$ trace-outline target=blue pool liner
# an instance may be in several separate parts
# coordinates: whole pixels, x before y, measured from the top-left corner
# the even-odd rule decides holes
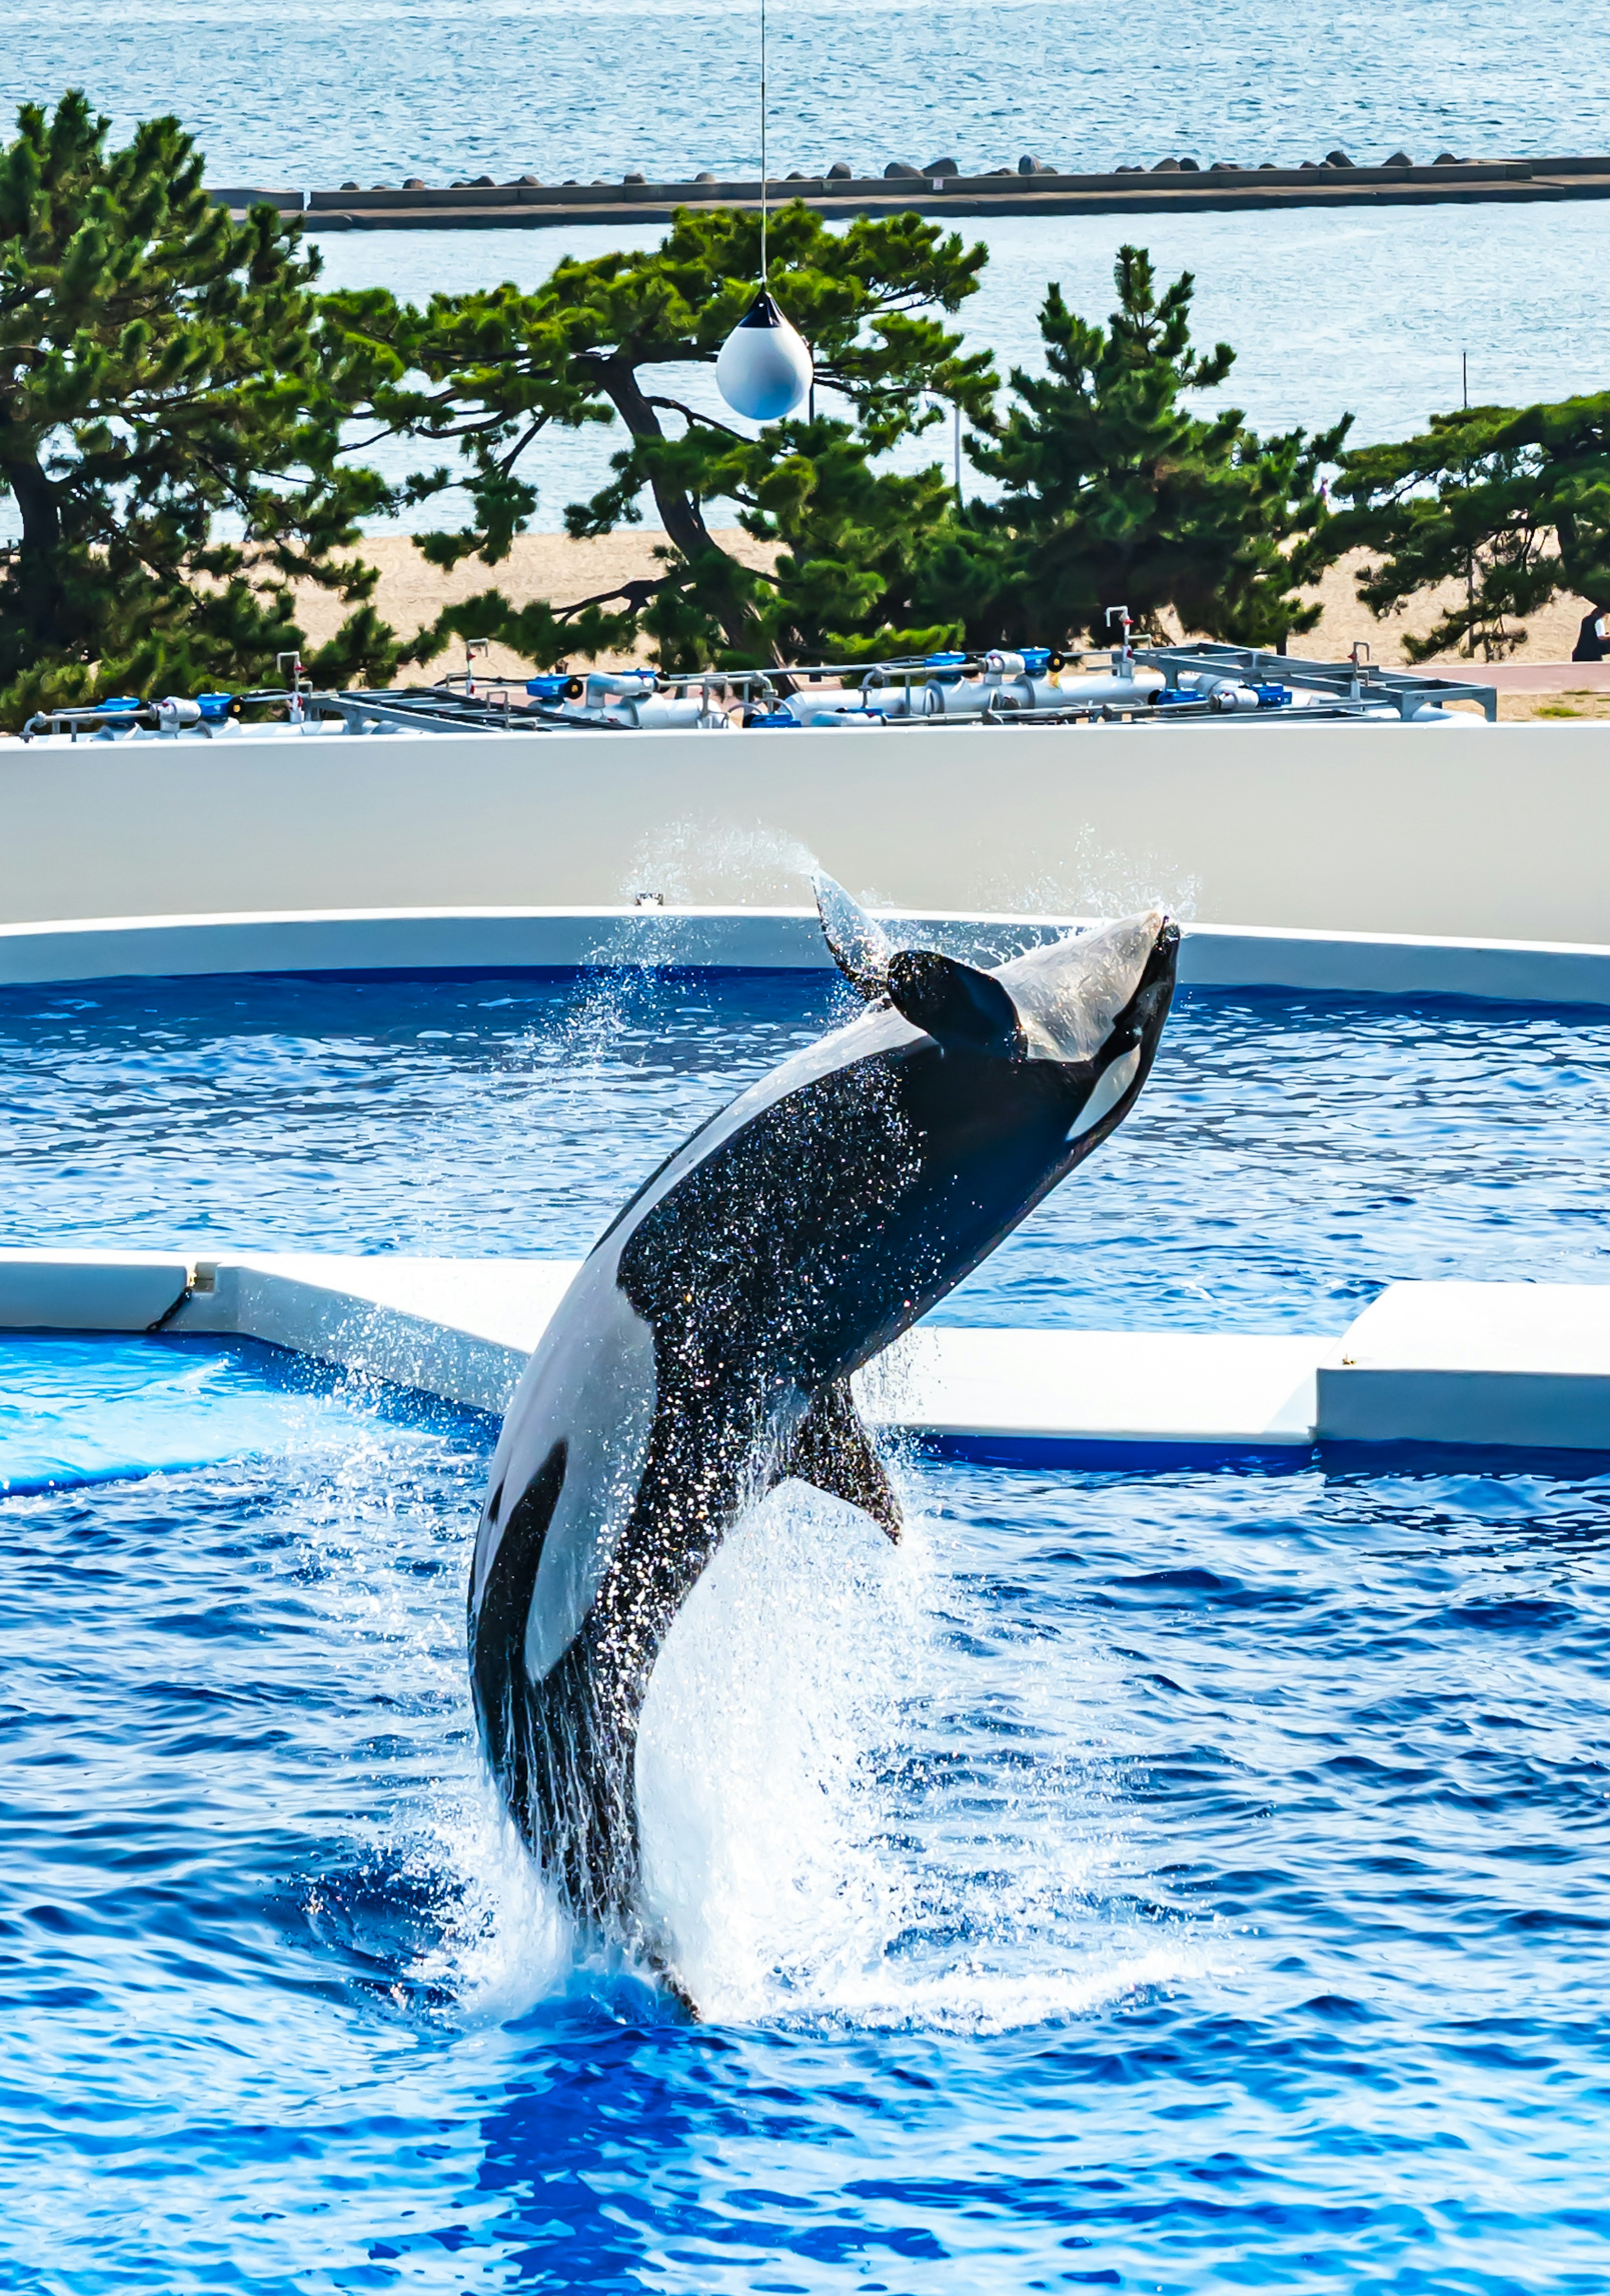
[[[371,1423],[372,1414],[351,1407],[301,1376],[275,1376],[272,1365],[288,1361],[279,1351],[251,1346],[170,1341],[145,1335],[40,1333],[11,1334],[0,1340],[0,1496],[34,1493],[195,1467],[242,1457],[281,1456],[351,1433]]]

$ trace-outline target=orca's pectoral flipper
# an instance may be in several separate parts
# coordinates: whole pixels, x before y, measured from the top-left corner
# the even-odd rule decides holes
[[[1021,1021],[1009,992],[992,973],[929,949],[897,948],[883,930],[834,879],[817,870],[812,880],[824,934],[839,969],[869,1004],[889,997],[901,1014],[943,1046],[1004,1058],[1022,1058],[1025,1049]]]
[[[776,1480],[794,1476],[867,1513],[892,1541],[899,1541],[903,1527],[902,1511],[889,1476],[876,1453],[845,1380],[833,1382],[817,1393],[778,1464]]]
[[[835,880],[819,871],[813,873],[812,883],[824,934],[838,968],[867,1002],[875,1001],[888,993],[888,967],[893,947],[883,930]]]

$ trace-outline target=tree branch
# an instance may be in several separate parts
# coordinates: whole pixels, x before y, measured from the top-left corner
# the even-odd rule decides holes
[[[657,395],[645,397],[645,404],[652,408],[676,412],[683,415],[690,424],[731,439],[735,444],[748,444],[747,436],[737,432],[717,419],[690,408],[678,399]]]

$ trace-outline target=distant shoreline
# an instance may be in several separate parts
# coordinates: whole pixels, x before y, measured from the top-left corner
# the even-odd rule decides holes
[[[1430,165],[1359,166],[1339,156],[1294,168],[1199,164],[1188,157],[1108,172],[1069,175],[1031,164],[964,176],[949,161],[933,162],[933,173],[897,162],[899,171],[867,178],[792,176],[768,182],[771,204],[798,200],[832,220],[916,210],[937,219],[982,220],[1006,216],[1113,216],[1200,210],[1562,201],[1610,198],[1610,156],[1576,155],[1533,159],[1441,160]],[[335,191],[218,187],[213,196],[239,215],[257,202],[300,216],[309,231],[462,230],[667,223],[679,208],[759,209],[760,180],[706,176],[653,184],[639,175],[612,182],[545,184],[533,177],[432,185],[413,177],[402,186],[344,184]]]

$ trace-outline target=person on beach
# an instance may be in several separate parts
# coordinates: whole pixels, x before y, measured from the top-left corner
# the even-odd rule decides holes
[[[1610,636],[1606,633],[1610,625],[1610,609],[1596,605],[1581,621],[1577,642],[1571,659],[1578,662],[1597,662],[1610,657]]]

